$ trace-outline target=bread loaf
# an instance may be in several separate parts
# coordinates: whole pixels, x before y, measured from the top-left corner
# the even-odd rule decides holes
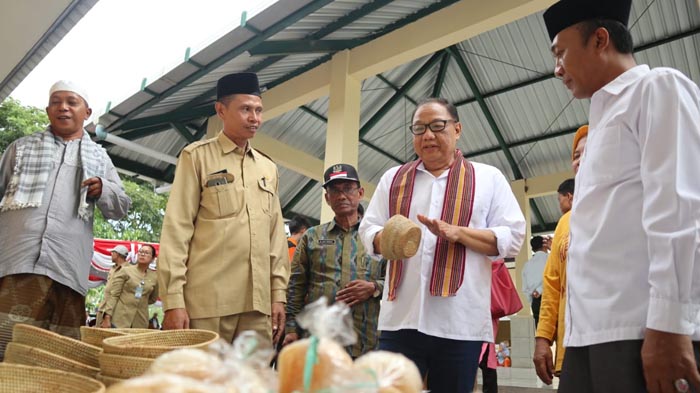
[[[420,393],[422,390],[422,379],[419,371],[416,365],[409,359],[401,354],[384,351],[372,351],[356,359],[354,366],[357,371],[370,370],[371,374],[375,375],[379,393]]]
[[[353,366],[352,359],[342,346],[331,340],[321,338],[317,348],[317,361],[313,367],[313,372],[311,381],[310,390],[313,391],[334,387],[334,381],[341,379],[351,371]],[[279,379],[279,393],[290,393],[298,391],[304,391],[304,372],[308,350],[311,343],[311,339],[302,339],[284,347],[278,357]]]

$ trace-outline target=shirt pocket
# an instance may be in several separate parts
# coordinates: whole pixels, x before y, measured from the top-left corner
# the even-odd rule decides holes
[[[274,190],[271,186],[271,180],[266,178],[262,178],[258,180],[258,186],[260,206],[262,211],[267,215],[271,215],[273,199],[275,194]]]
[[[206,187],[203,188],[200,205],[203,210],[203,218],[215,219],[238,215],[244,206],[244,192],[238,190],[233,182],[225,184]]]
[[[581,182],[581,186],[589,186],[604,185],[619,182],[634,172],[639,163],[635,158],[639,150],[636,146],[637,142],[625,128],[619,125],[615,125],[596,131],[592,139],[590,135],[586,145],[579,178],[576,180]]]

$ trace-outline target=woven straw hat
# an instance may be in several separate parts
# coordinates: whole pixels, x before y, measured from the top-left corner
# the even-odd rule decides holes
[[[39,348],[33,347],[15,342],[9,342],[6,348],[4,361],[7,363],[41,367],[64,371],[82,375],[87,377],[94,378],[99,371],[99,369]]]
[[[23,365],[4,363],[0,363],[0,392],[8,393],[105,393],[105,386],[99,381],[79,375],[67,372]]]
[[[126,380],[127,379],[115,378],[103,375],[99,372],[96,377],[97,380],[101,382],[107,387],[121,382]]]
[[[16,324],[13,329],[13,342],[42,349],[49,352],[96,368],[99,367],[98,356],[101,351],[101,348],[43,329],[31,325],[21,324]]]
[[[102,353],[99,358],[100,362],[100,372],[103,376],[126,379],[142,375],[146,372],[155,359],[140,357],[119,355],[107,353]]]
[[[409,258],[415,255],[421,240],[421,230],[418,225],[402,215],[396,214],[389,219],[385,224],[380,239],[381,255],[388,260],[399,260]]]
[[[154,330],[133,328],[125,328],[111,329],[90,327],[86,326],[80,326],[81,341],[102,348],[102,341],[106,338],[134,334],[147,333],[154,332]]]
[[[103,342],[103,348],[105,353],[129,356],[151,358],[155,358],[164,353],[179,348],[196,348],[205,349],[220,337],[217,333],[205,330],[199,330],[192,329],[188,330],[176,330],[156,331],[148,333],[129,335],[107,338]]]

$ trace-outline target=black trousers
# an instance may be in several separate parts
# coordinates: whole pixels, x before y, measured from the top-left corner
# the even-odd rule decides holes
[[[605,393],[609,392],[622,393],[632,393],[647,392],[646,388],[641,357],[642,340],[627,340],[580,347],[567,347],[560,377],[559,393]],[[700,353],[700,342],[693,343],[696,360],[699,365]]]
[[[490,345],[487,345],[485,351],[479,364],[479,368],[481,369],[482,373],[482,389],[483,393],[498,393],[497,373],[497,369],[488,368],[488,358],[490,354]]]
[[[403,354],[415,363],[424,379],[427,373],[427,388],[433,393],[468,393],[472,391],[478,366],[482,343],[481,341],[464,341],[441,338],[424,334],[415,330],[406,329],[397,331],[382,331],[379,340],[379,349]]]
[[[541,296],[537,298],[534,298],[533,296],[532,300],[531,307],[533,315],[535,322],[535,329],[537,328],[539,317],[541,302]]]

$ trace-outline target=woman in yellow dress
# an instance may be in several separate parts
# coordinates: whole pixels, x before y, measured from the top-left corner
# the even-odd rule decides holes
[[[543,274],[543,291],[540,310],[539,322],[537,326],[535,348],[533,360],[538,377],[546,384],[551,384],[553,376],[560,376],[565,350],[563,345],[564,333],[564,319],[566,299],[566,266],[569,241],[569,233],[570,211],[573,195],[568,196],[560,194],[560,206],[568,204],[569,211],[565,212],[560,219],[555,230],[550,254],[547,260]],[[584,125],[578,129],[574,137],[572,153],[572,167],[575,173],[578,171],[579,164],[587,140],[588,126]],[[556,358],[552,359],[551,346],[553,341],[556,341]],[[562,202],[562,198],[569,199]]]
[[[156,257],[156,250],[152,245],[144,244],[139,251],[136,265],[121,269],[113,278],[108,301],[105,307],[105,312],[101,327],[108,328],[112,326],[119,328],[147,328],[149,319],[148,306],[156,301],[158,296],[158,288],[156,272],[148,267]]]

